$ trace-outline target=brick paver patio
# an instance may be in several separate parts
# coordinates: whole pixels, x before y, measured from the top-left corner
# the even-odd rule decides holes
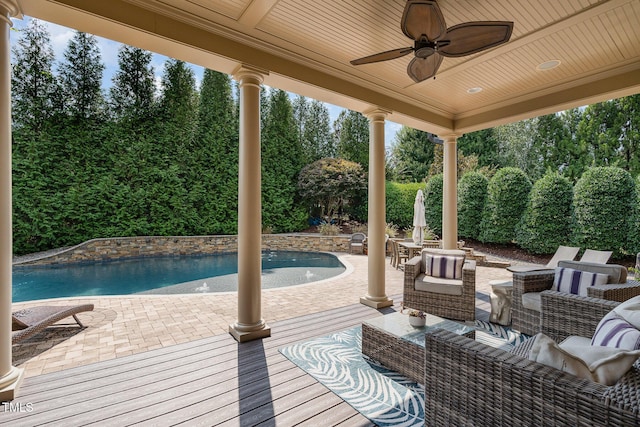
[[[63,305],[92,303],[96,306],[93,312],[82,313],[78,316],[87,328],[81,330],[76,326],[56,326],[23,342],[13,346],[13,365],[25,368],[27,377],[63,370],[73,367],[129,355],[215,335],[228,333],[228,325],[237,320],[237,292],[201,294],[89,297],[48,300],[49,305]],[[264,290],[262,296],[262,310],[264,318],[268,323],[353,304],[367,293],[367,256],[342,254],[340,258],[348,267],[346,272],[335,278],[310,284],[284,288]],[[496,279],[510,279],[511,273],[501,268],[477,267],[477,292],[488,296],[477,300],[477,307],[489,311],[488,295],[490,291],[488,281]],[[386,292],[397,303],[401,298],[402,292],[403,272],[392,267],[386,262]],[[36,305],[42,305],[44,301],[13,304],[14,310]]]

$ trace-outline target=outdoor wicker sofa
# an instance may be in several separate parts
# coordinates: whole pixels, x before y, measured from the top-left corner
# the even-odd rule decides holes
[[[528,335],[534,335],[540,331],[540,310],[523,305],[523,294],[531,302],[537,299],[539,305],[539,293],[552,288],[555,273],[554,268],[534,271],[513,272],[512,328]],[[606,285],[593,286],[588,288],[588,296],[609,300],[621,302],[640,294],[640,282],[627,280],[627,271],[624,266],[613,264],[599,264],[565,260],[558,263],[558,267],[562,267],[585,271],[608,274],[610,278]]]
[[[426,334],[425,369],[425,424],[431,426],[546,426],[627,426],[640,425],[640,361],[636,363],[614,386],[607,386],[574,376],[528,359],[528,352],[534,340],[529,340],[510,352],[488,346],[479,342],[440,329]],[[558,340],[570,335],[590,337],[601,318],[619,303],[545,290],[542,294],[542,332]]]
[[[472,260],[464,260],[461,279],[448,281],[447,279],[433,278],[433,291],[429,291],[416,289],[417,283],[421,281],[428,286],[430,277],[425,275],[425,265],[423,261],[423,254],[412,258],[404,264],[404,285],[403,302],[404,306],[424,311],[441,317],[458,320],[475,320],[476,263]],[[422,253],[447,254],[455,254],[461,257],[465,256],[464,251],[458,250],[430,249],[424,249]]]

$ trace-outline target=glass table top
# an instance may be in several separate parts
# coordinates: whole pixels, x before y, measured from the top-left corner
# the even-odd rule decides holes
[[[409,315],[397,312],[367,320],[364,323],[405,340],[424,347],[425,343],[425,333],[430,329],[435,328],[439,328],[453,332],[459,335],[465,335],[475,330],[472,326],[465,325],[452,320],[444,319],[434,315],[427,314],[425,325],[424,327],[415,327],[409,324]]]

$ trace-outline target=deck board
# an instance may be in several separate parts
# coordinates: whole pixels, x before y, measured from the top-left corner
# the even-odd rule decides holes
[[[378,311],[359,304],[273,323],[271,338],[239,344],[229,335],[225,334],[98,363],[25,379],[17,402],[31,402],[34,410],[28,413],[7,412],[0,414],[0,424],[10,423],[14,426],[57,425],[73,426],[86,425],[242,425],[357,425],[370,426],[370,422],[338,397],[279,353],[279,347],[352,327],[371,317],[379,316],[390,309]]]

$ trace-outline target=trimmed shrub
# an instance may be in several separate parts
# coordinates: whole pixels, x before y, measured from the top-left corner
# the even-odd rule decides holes
[[[635,185],[636,185],[636,203],[632,218],[630,219],[631,225],[628,236],[628,241],[626,246],[627,250],[630,254],[636,254],[636,255],[640,253],[640,174],[637,178]],[[636,273],[638,276],[640,273]]]
[[[426,222],[430,229],[437,235],[442,235],[442,216],[443,194],[443,174],[438,174],[431,177],[426,184],[424,198],[425,196],[425,212]]]
[[[463,175],[458,184],[457,194],[458,196],[457,204],[458,210],[458,235],[461,237],[478,239],[480,232],[480,226],[482,218],[482,214],[486,201],[487,193],[488,179],[482,174],[478,172],[470,172]]]
[[[535,182],[530,193],[526,209],[516,230],[516,239],[519,246],[533,253],[540,254],[553,254],[559,245],[567,245],[572,233],[573,207],[573,187],[568,178],[561,176],[557,173],[550,173]]]
[[[417,191],[421,189],[424,191],[424,183],[408,183],[386,182],[385,194],[386,212],[386,221],[393,224],[402,229],[413,227],[413,220],[414,204]]]
[[[628,235],[633,224],[633,212],[636,206],[636,192],[635,183],[629,172],[617,167],[595,167],[587,170],[576,183],[574,191],[574,206],[576,223],[574,231],[575,235],[575,242],[582,247],[599,250],[612,250],[614,256],[621,256],[628,241]]]
[[[519,168],[505,167],[498,171],[489,182],[487,190],[487,198],[481,226],[480,240],[484,242],[507,243],[515,241],[515,229],[522,216],[526,207],[529,193],[531,189],[531,182],[523,171]]]

